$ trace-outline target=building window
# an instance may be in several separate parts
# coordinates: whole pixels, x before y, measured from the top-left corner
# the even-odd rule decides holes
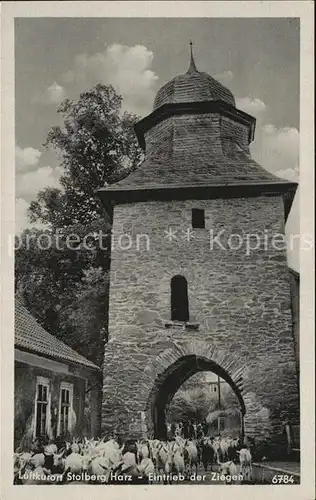
[[[196,209],[192,209],[192,227],[195,228],[205,228],[205,211],[202,209],[198,209],[194,208]]]
[[[62,381],[60,388],[59,411],[58,431],[58,435],[64,435],[71,430],[71,418],[73,406],[73,385]]]
[[[219,430],[221,431],[225,430],[225,418],[223,417],[219,417]]]
[[[49,413],[50,395],[50,391],[49,380],[42,377],[38,377],[36,387],[35,413],[35,428],[34,433],[35,437],[39,437],[44,436],[48,433],[48,419]]]
[[[171,283],[171,320],[176,321],[181,321],[185,322],[189,320],[189,310],[188,299],[187,282],[184,276],[177,275],[172,278]]]

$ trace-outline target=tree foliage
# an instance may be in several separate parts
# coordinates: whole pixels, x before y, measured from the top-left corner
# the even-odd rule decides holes
[[[191,421],[191,420],[203,422],[212,407],[216,408],[216,402],[212,396],[211,392],[206,388],[197,388],[199,387],[185,390],[179,390],[174,397],[169,407],[169,416],[171,421]]]
[[[28,211],[30,221],[42,224],[45,230],[25,230],[19,238],[19,247],[16,251],[15,260],[16,292],[30,311],[50,333],[54,334],[86,356],[96,362],[101,362],[100,350],[106,337],[107,317],[108,274],[110,258],[110,243],[111,211],[106,212],[100,203],[97,193],[98,189],[123,178],[136,168],[143,156],[137,143],[133,128],[137,117],[122,111],[122,100],[112,87],[99,84],[80,95],[77,101],[65,99],[57,111],[63,118],[63,127],[55,126],[48,131],[45,147],[54,149],[58,154],[61,170],[60,189],[48,187],[38,193],[37,199],[32,202]],[[39,245],[39,241],[44,242],[51,238],[51,244],[47,247],[46,243]]]
[[[61,309],[60,319],[61,327],[61,335],[65,336],[67,332],[72,334],[71,344],[77,351],[82,353],[86,357],[94,360],[99,366],[102,362],[103,356],[104,340],[106,339],[107,325],[108,292],[109,290],[109,273],[100,268],[91,268],[84,271],[82,280],[76,287],[73,301],[69,301],[67,305]]]
[[[170,421],[190,421],[192,420],[202,422],[207,421],[211,422],[219,416],[233,416],[240,412],[240,404],[233,390],[230,388],[222,393],[220,406],[219,408],[218,394],[211,391],[209,385],[203,381],[203,378],[196,378],[194,385],[189,381],[182,386],[175,395],[168,408],[168,416]]]
[[[142,153],[137,143],[133,128],[137,117],[121,110],[122,99],[115,91],[113,87],[99,84],[92,89],[82,93],[77,103],[66,98],[57,110],[63,117],[64,127],[54,126],[49,130],[45,144],[45,148],[52,148],[57,152],[63,172],[60,179],[62,190],[47,188],[40,192],[36,201],[30,204],[29,214],[32,222],[38,221],[49,224],[54,228],[59,228],[71,226],[75,224],[86,223],[105,217],[97,193],[98,189],[121,179],[137,167],[142,158]]]

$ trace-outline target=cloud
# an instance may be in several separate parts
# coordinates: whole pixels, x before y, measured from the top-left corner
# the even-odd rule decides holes
[[[127,110],[136,114],[143,115],[151,111],[152,105],[155,96],[157,76],[151,69],[154,53],[142,45],[129,46],[118,44],[114,44],[105,47],[105,51],[91,55],[85,54],[81,54],[75,57],[73,68],[62,76],[62,81],[66,87],[70,87],[78,92],[85,90],[92,87],[98,83],[111,84],[123,98],[123,107]]]
[[[233,74],[231,70],[225,70],[225,71],[221,73],[214,76],[214,78],[224,84],[226,84],[232,81],[233,77]]]
[[[46,91],[49,102],[53,104],[60,104],[63,99],[65,98],[66,94],[65,89],[57,83],[55,82],[49,87],[48,87]]]
[[[27,210],[29,207],[29,203],[25,200],[21,198],[17,198],[15,202],[15,233],[18,234],[22,232],[25,229],[30,226],[30,224],[27,215]]]
[[[299,132],[296,128],[288,127],[278,128],[271,124],[267,124],[262,126],[257,133],[257,137],[252,146],[252,154],[255,160],[268,170],[281,177],[284,177],[290,180],[298,180],[299,164]]]
[[[39,191],[47,187],[52,187],[61,188],[59,180],[62,170],[60,167],[53,168],[49,166],[43,166],[30,171],[17,172],[16,179],[16,192],[15,215],[15,230],[17,235],[25,229],[31,227],[44,228],[43,224],[39,223],[33,224],[30,223],[27,215],[27,211],[32,200],[35,200]]]
[[[255,116],[265,111],[266,107],[265,103],[260,99],[258,98],[246,97],[242,97],[244,98],[237,98],[236,101],[236,107],[249,114]]]
[[[41,93],[33,96],[32,101],[33,104],[50,105],[59,105],[66,96],[66,89],[62,86],[55,82],[54,82]]]
[[[17,171],[26,170],[32,170],[37,167],[40,158],[42,153],[38,150],[31,147],[23,148],[17,145],[15,149],[15,155],[16,167]]]
[[[299,178],[299,171],[298,166],[295,167],[291,169],[292,168],[290,168],[282,170],[278,170],[275,174],[286,179],[292,181],[298,182]]]
[[[61,172],[61,168],[59,167],[53,168],[49,166],[44,166],[32,171],[29,171],[21,173],[16,176],[16,197],[27,201],[27,202],[35,199],[38,192],[46,187],[60,187],[59,179]]]

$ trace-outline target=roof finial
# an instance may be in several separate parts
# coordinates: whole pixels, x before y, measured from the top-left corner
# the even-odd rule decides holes
[[[198,71],[195,64],[193,53],[193,44],[191,40],[190,41],[190,64],[187,73],[196,72]]]

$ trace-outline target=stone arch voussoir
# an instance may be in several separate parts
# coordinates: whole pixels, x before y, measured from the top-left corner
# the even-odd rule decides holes
[[[218,348],[213,344],[202,341],[188,342],[176,343],[175,341],[172,347],[165,350],[149,361],[145,367],[141,378],[141,382],[146,388],[168,369],[170,366],[183,357],[191,355],[195,355],[215,363],[226,371],[237,386],[241,386],[241,380],[245,380],[247,371],[246,365],[239,357]]]
[[[212,362],[221,367],[227,373],[242,395],[244,392],[244,385],[247,385],[247,367],[245,362],[238,356],[220,349],[214,344],[202,341],[175,342],[172,347],[164,350],[148,362],[139,381],[139,391],[143,406],[144,411],[147,416],[147,422],[149,419],[149,399],[157,378],[163,375],[166,370],[180,359],[186,356],[194,355]],[[253,401],[253,397],[250,397],[251,401]],[[247,413],[247,405],[245,404]]]
[[[245,435],[250,436],[257,436],[264,433],[265,435],[269,434],[270,428],[269,413],[267,408],[263,407],[253,390],[251,380],[248,379],[248,370],[246,361],[234,354],[227,352],[213,344],[204,341],[186,342],[178,342],[174,341],[172,347],[165,350],[149,361],[145,367],[139,381],[139,393],[143,406],[143,410],[145,415],[147,430],[150,432],[152,428],[152,423],[150,419],[150,397],[155,386],[157,379],[165,373],[172,365],[185,356],[195,355],[206,360],[213,362],[225,371],[240,392],[244,404],[245,412],[244,420],[245,428]]]

